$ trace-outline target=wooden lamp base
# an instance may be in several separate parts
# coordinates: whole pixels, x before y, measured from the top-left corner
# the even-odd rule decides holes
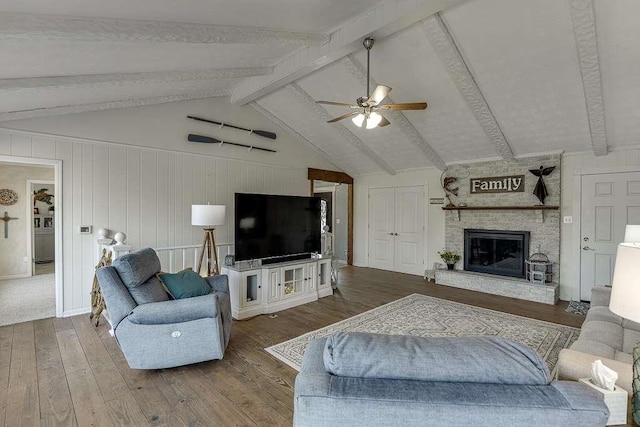
[[[205,256],[205,250],[207,254],[207,276],[215,275],[219,275],[217,248],[215,242],[214,234],[215,228],[204,228],[204,237],[199,261],[197,269],[197,273],[200,274],[201,269],[204,256]]]

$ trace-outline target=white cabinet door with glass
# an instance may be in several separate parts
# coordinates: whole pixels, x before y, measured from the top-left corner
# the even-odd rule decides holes
[[[288,267],[281,267],[282,292],[282,299],[291,298],[306,292],[306,266],[304,264]]]
[[[263,296],[262,287],[262,270],[237,271],[232,269],[224,268],[222,273],[228,275],[231,303],[232,313],[233,317],[238,319],[251,317],[263,313],[262,308]],[[239,313],[243,313],[243,317],[238,317]]]
[[[319,298],[333,294],[333,290],[331,284],[331,259],[323,259],[318,262],[318,268],[316,285]]]
[[[260,305],[262,301],[262,284],[261,271],[251,271],[247,272],[242,272],[241,279],[243,294],[243,299],[240,306],[247,307],[255,305]]]

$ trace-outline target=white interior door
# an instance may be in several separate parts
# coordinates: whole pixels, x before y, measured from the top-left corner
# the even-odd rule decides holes
[[[369,250],[368,259],[370,267],[388,270],[394,270],[394,241],[395,215],[394,192],[394,188],[369,189]]]
[[[423,188],[419,186],[411,187],[369,189],[369,267],[412,274],[422,275],[424,271],[424,195]]]
[[[589,300],[592,286],[610,284],[612,280],[617,246],[623,239],[626,224],[640,224],[640,172],[587,175],[582,176],[581,213],[581,254],[580,299]]]
[[[395,189],[395,228],[394,232],[395,244],[395,271],[411,274],[417,274],[421,275],[424,273],[423,262],[424,230],[424,210],[423,189],[418,186],[414,187],[401,187]]]

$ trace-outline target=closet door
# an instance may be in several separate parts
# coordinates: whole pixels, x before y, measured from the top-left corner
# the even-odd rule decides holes
[[[369,267],[411,274],[422,275],[424,271],[424,190],[422,186],[408,187],[369,189]]]
[[[419,186],[413,187],[400,187],[395,189],[395,209],[394,246],[395,248],[394,271],[411,274],[423,275],[424,271],[424,257],[423,253],[424,249],[424,201],[423,188]]]
[[[369,267],[387,270],[394,270],[395,256],[394,257],[395,245],[395,238],[394,234],[395,218],[394,188],[369,189],[369,232],[368,263]]]

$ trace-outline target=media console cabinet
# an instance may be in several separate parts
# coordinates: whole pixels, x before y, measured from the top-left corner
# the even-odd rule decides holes
[[[228,275],[231,300],[232,317],[239,320],[262,314],[272,313],[310,302],[333,294],[331,283],[331,258],[308,258],[299,260],[263,265],[252,265],[248,262],[240,262],[233,266],[223,266],[222,273]]]

